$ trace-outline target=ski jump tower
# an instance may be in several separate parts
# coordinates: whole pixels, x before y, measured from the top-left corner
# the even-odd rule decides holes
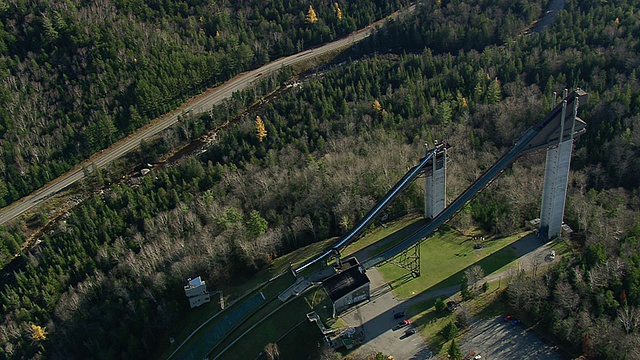
[[[557,140],[550,141],[547,149],[541,210],[539,234],[548,240],[561,236],[561,234],[568,182],[569,170],[573,145],[575,138],[585,132],[585,123],[576,116],[579,104],[579,95],[572,99],[567,99],[567,89],[563,95],[564,99],[561,104],[561,114],[559,126],[556,132]],[[553,107],[556,108],[556,93],[553,92]],[[568,102],[572,102],[569,110]]]
[[[569,170],[574,140],[586,131],[586,125],[584,121],[576,116],[579,104],[587,101],[587,93],[578,89],[569,95],[566,89],[561,104],[556,104],[557,95],[554,91],[553,98],[552,111],[543,122],[535,127],[536,135],[530,139],[520,152],[513,155],[517,156],[543,149],[547,150],[541,210],[539,235],[547,240],[555,238],[561,235],[566,198]],[[432,219],[446,208],[446,168],[448,144],[441,144],[435,143],[436,155],[424,166],[425,180],[425,218]],[[429,153],[434,149],[430,150],[427,143],[425,153]]]
[[[433,219],[437,215],[446,207],[446,172],[447,150],[450,146],[446,143],[439,144],[436,140],[435,145],[437,151],[434,157],[428,162],[424,168],[425,176],[425,218]],[[429,149],[429,145],[425,143],[425,154],[429,154],[434,149]]]

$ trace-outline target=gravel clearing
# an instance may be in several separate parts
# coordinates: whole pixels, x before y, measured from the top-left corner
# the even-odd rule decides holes
[[[501,316],[496,318],[476,320],[471,326],[470,329],[463,337],[464,340],[460,342],[460,347],[463,355],[480,354],[483,360],[506,359],[534,359],[557,360],[569,359],[560,352],[553,346],[545,342],[541,336],[532,331],[527,330],[526,325],[521,323],[514,326],[511,321],[505,322]]]

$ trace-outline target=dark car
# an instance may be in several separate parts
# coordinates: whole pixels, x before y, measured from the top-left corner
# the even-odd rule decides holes
[[[522,322],[518,319],[514,319],[514,321],[513,319],[511,323],[514,327],[515,326],[521,323]]]
[[[405,331],[405,335],[408,336],[412,335],[416,333],[416,328],[413,328],[409,329]]]
[[[454,312],[452,311],[456,310],[459,304],[455,301],[448,301],[446,304],[446,306],[448,310]]]
[[[405,317],[405,312],[403,311],[395,313],[394,312],[394,317],[395,319],[399,319]]]

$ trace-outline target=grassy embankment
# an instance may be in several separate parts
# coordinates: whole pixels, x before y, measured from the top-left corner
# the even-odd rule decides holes
[[[302,296],[294,298],[289,302],[283,304],[278,301],[278,307],[266,317],[261,315],[252,317],[253,321],[248,321],[239,329],[233,332],[221,346],[216,351],[220,351],[234,340],[242,337],[221,355],[220,359],[254,359],[268,343],[276,343],[280,350],[280,359],[299,359],[302,354],[308,354],[318,348],[318,344],[322,339],[322,335],[317,325],[309,323],[305,314],[315,310],[323,321],[331,316],[331,303],[326,293],[322,287],[317,287],[311,289]]]

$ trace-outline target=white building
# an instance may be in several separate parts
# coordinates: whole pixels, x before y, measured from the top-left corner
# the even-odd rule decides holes
[[[191,308],[197,307],[201,305],[210,301],[210,295],[206,289],[206,282],[202,280],[199,275],[196,279],[188,279],[188,285],[184,286],[185,294],[188,298],[190,303]]]

